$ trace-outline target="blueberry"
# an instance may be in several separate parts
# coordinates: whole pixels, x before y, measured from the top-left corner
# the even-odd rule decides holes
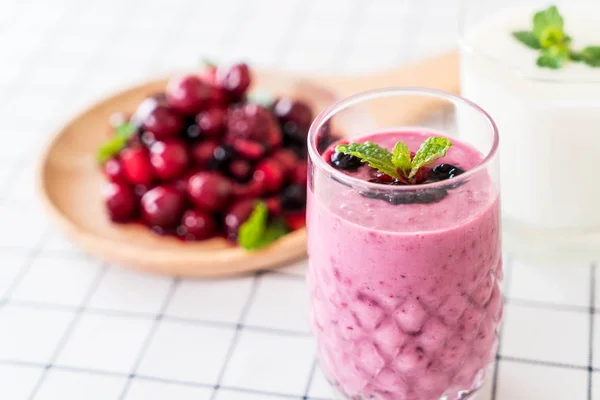
[[[306,188],[301,185],[288,185],[283,191],[280,196],[281,205],[284,210],[292,211],[301,210],[305,208],[306,204]]]
[[[440,181],[452,178],[462,174],[465,171],[456,166],[449,164],[439,164],[432,169],[429,175],[428,180],[433,181]]]
[[[330,159],[331,163],[336,169],[352,171],[357,169],[363,165],[363,163],[358,157],[348,154],[341,153],[336,151],[332,154]]]
[[[308,132],[300,127],[294,122],[287,122],[281,125],[284,143],[285,147],[292,147],[296,145],[305,145]]]
[[[227,169],[230,163],[234,158],[235,154],[232,148],[228,146],[219,146],[214,149],[213,155],[213,159],[210,165],[211,169],[218,169],[223,170]]]

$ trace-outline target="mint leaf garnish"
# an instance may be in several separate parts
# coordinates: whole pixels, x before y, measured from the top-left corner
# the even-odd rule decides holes
[[[565,37],[564,26],[564,20],[560,14],[556,6],[551,6],[545,10],[540,11],[535,14],[533,18],[533,34],[537,37],[542,48],[547,48],[553,45],[561,43]]]
[[[136,127],[131,123],[123,123],[115,128],[115,135],[108,141],[101,145],[97,152],[97,159],[102,165],[104,163],[116,155],[127,145],[129,139],[136,131]]]
[[[407,145],[399,141],[394,147],[392,153],[392,162],[396,168],[397,168],[401,171],[403,176],[407,176],[411,169],[411,156],[410,151]]]
[[[369,166],[379,171],[400,180],[400,176],[392,160],[393,156],[389,150],[369,141],[363,143],[355,143],[345,144],[337,146],[337,151],[345,154],[349,154],[359,158],[362,162],[367,162]]]
[[[515,39],[532,49],[539,50],[540,54],[536,62],[540,68],[559,69],[570,61],[577,62],[583,62],[592,67],[600,67],[600,46],[589,46],[580,51],[576,51],[571,48],[572,37],[567,34],[564,29],[564,19],[559,12],[557,6],[552,6],[544,10],[538,12],[534,14],[532,31],[519,31],[511,33]]]
[[[258,202],[250,216],[240,227],[238,233],[238,244],[246,250],[255,250],[263,247],[275,241],[287,233],[288,229],[282,221],[277,220],[269,224],[268,217],[268,209],[264,202]]]
[[[538,66],[553,69],[559,69],[569,60],[570,54],[568,47],[565,45],[556,45],[542,51],[536,62]]]
[[[522,43],[530,48],[538,50],[542,48],[538,38],[533,32],[529,31],[516,31],[518,32],[513,32],[513,36]]]
[[[362,143],[352,143],[337,146],[337,151],[355,156],[368,163],[370,167],[388,175],[400,181],[410,181],[416,174],[420,168],[446,155],[447,150],[453,145],[449,139],[442,137],[429,137],[422,144],[411,161],[411,154],[407,145],[400,141],[395,144],[392,153],[387,149],[369,141]]]
[[[583,62],[590,66],[595,67],[600,67],[600,46],[588,46],[582,50],[579,54]]]
[[[411,165],[411,169],[408,178],[412,179],[416,174],[420,168],[446,155],[447,150],[452,146],[452,142],[448,139],[443,137],[431,137],[423,142],[413,158]]]

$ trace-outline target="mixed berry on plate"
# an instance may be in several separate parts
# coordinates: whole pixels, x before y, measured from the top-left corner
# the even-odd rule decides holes
[[[304,226],[307,181],[306,138],[313,115],[309,106],[293,98],[283,97],[268,101],[256,102],[248,91],[251,84],[251,73],[247,65],[242,63],[227,67],[208,66],[202,73],[177,76],[170,79],[165,91],[143,100],[130,117],[120,114],[111,119],[113,134],[98,150],[97,156],[106,180],[103,195],[108,215],[112,221],[120,223],[137,222],[160,234],[173,235],[185,240],[198,241],[218,237],[223,237],[248,249],[260,248],[288,232]]]

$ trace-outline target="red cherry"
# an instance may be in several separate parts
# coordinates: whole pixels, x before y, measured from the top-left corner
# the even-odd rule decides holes
[[[246,181],[250,176],[252,171],[252,166],[246,161],[237,159],[231,162],[229,166],[229,173],[235,178],[239,181],[242,182]]]
[[[199,113],[196,117],[196,123],[200,130],[201,135],[212,136],[221,136],[223,133],[226,125],[226,121],[227,111],[221,108],[212,108],[210,109]]]
[[[215,150],[219,145],[217,141],[209,140],[194,144],[191,150],[191,156],[195,164],[199,167],[203,168],[209,165],[209,164],[213,159],[213,155]]]
[[[188,115],[195,115],[208,105],[209,100],[208,95],[211,87],[203,81],[198,75],[185,75],[174,77],[170,79],[167,85],[166,92],[168,102],[174,109],[183,114]]]
[[[217,227],[216,223],[211,214],[196,210],[187,210],[184,214],[181,220],[181,223],[177,230],[177,234],[182,238],[186,240],[203,240],[212,237]]]
[[[173,179],[181,175],[187,166],[189,161],[187,149],[183,141],[176,139],[172,139],[168,140],[155,142],[150,149],[150,161],[155,175],[164,180],[168,180]]]
[[[146,107],[151,109],[140,111],[138,115],[141,119],[141,125],[144,130],[151,133],[155,140],[162,140],[171,137],[177,136],[183,128],[183,122],[180,116],[168,106],[157,103],[156,100],[150,99],[147,106],[141,105],[138,110],[142,109]],[[139,114],[144,114],[143,116],[139,116]]]
[[[282,213],[282,205],[280,199],[277,197],[270,197],[265,200],[265,203],[270,215],[272,215],[276,216]]]
[[[290,173],[295,169],[298,162],[298,158],[292,150],[288,149],[281,149],[273,153],[272,158],[281,164],[284,169],[284,172],[286,175]]]
[[[254,172],[253,179],[264,184],[265,192],[275,192],[279,190],[283,184],[285,176],[281,164],[273,159],[266,159],[259,163]]]
[[[237,239],[237,235],[239,228],[248,218],[254,209],[255,207],[255,201],[252,199],[243,199],[233,204],[227,212],[224,219],[224,223],[228,239],[234,241]]]
[[[273,106],[273,111],[282,124],[289,122],[296,124],[301,129],[307,132],[313,119],[313,114],[311,108],[304,103],[290,98],[284,97],[276,100]]]
[[[121,181],[124,179],[123,169],[120,162],[117,158],[112,158],[105,162],[103,166],[103,170],[105,174],[109,180],[114,182]]]
[[[136,197],[132,189],[122,182],[106,182],[103,188],[103,193],[104,201],[110,217],[113,222],[124,222],[130,220],[136,214],[137,204]]]
[[[183,194],[173,187],[169,186],[158,186],[145,193],[142,197],[141,201],[142,219],[149,227],[171,228],[176,226],[180,221],[181,216],[184,210],[185,203],[185,199]]]
[[[232,193],[234,197],[244,199],[254,199],[260,196],[264,193],[264,182],[255,180],[250,180],[248,183],[244,184],[237,183],[233,185]]]
[[[306,188],[308,177],[307,162],[300,162],[292,172],[290,178],[292,182],[298,185],[305,186]]]
[[[202,210],[209,212],[215,212],[224,209],[227,205],[232,192],[232,183],[225,177],[216,172],[203,172],[196,173],[189,178],[187,192],[192,202]]]
[[[140,147],[129,147],[122,150],[120,154],[121,164],[123,170],[123,174],[125,178],[129,183],[134,184],[146,185],[150,184],[153,178],[152,169],[150,162],[150,158],[147,149]]]
[[[237,139],[233,142],[232,146],[235,151],[239,156],[244,158],[248,160],[257,160],[261,158],[265,154],[265,150],[264,146],[259,143],[249,140],[241,139]]]
[[[290,230],[294,231],[305,227],[306,225],[306,216],[304,212],[299,212],[301,213],[296,213],[285,215],[284,217],[286,224]]]
[[[219,67],[217,70],[217,85],[227,91],[233,96],[238,98],[244,95],[244,94],[249,87],[251,80],[249,68],[245,63],[241,63],[239,64],[235,64],[229,67]]]

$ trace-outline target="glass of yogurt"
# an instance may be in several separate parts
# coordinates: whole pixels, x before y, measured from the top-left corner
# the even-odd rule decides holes
[[[563,43],[552,48],[577,53],[588,46],[600,46],[600,3],[596,0],[557,0],[553,2],[529,0],[472,0],[465,3],[460,16],[461,77],[462,95],[484,107],[498,124],[501,134],[501,177],[503,186],[502,205],[506,244],[510,251],[538,259],[591,259],[600,253],[600,187],[598,183],[598,154],[600,147],[600,62],[596,68],[572,57],[559,58],[560,67],[555,69],[538,65],[538,60],[545,50],[534,48],[547,40]],[[459,116],[459,125],[467,136],[477,136],[479,131],[470,129],[470,115]],[[544,24],[535,35],[534,14],[543,13],[536,24]],[[523,41],[534,40],[529,46],[514,36],[514,32],[525,32]],[[563,25],[563,34],[558,33],[553,25],[559,26],[561,18]],[[553,10],[548,9],[555,4],[560,19]]]
[[[463,399],[475,393],[482,384],[487,368],[494,357],[503,304],[499,284],[502,279],[499,215],[498,131],[490,116],[475,104],[459,97],[429,89],[391,88],[362,93],[337,103],[317,117],[308,133],[309,173],[307,216],[309,267],[307,276],[310,295],[311,324],[317,339],[320,365],[341,399],[416,400]],[[469,137],[465,137],[461,128],[442,132],[425,123],[419,126],[388,125],[365,118],[365,110],[375,107],[393,113],[399,97],[417,101],[434,99],[470,120]],[[418,168],[427,149],[441,156]],[[371,157],[376,149],[377,157],[366,160],[350,152],[351,148],[371,151],[364,157]],[[433,143],[445,143],[444,151],[428,145]],[[386,173],[372,167],[377,162]],[[401,166],[394,170],[390,160]]]

